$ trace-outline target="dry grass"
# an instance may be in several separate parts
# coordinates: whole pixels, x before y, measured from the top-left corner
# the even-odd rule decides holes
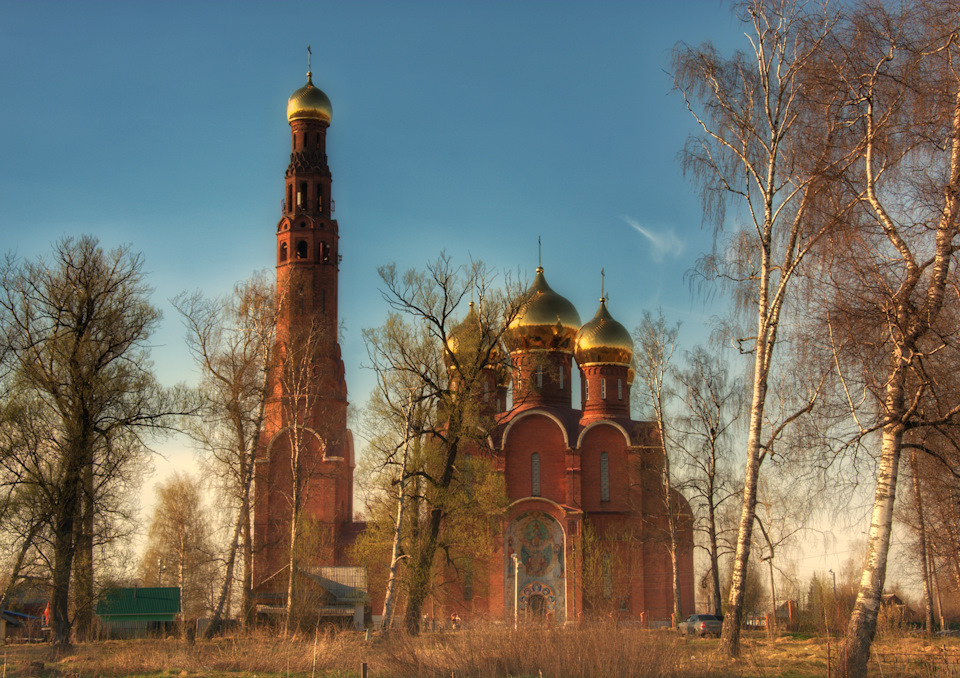
[[[516,632],[499,626],[412,638],[399,634],[366,642],[362,634],[344,633],[281,639],[265,632],[248,634],[189,645],[177,640],[108,641],[81,645],[65,656],[57,656],[48,645],[13,645],[4,647],[0,678],[39,676],[86,678],[119,676],[148,678],[194,676],[253,678],[309,677],[340,678],[359,676],[362,661],[368,664],[370,678],[471,678],[528,677],[571,678],[635,676],[827,676],[828,648],[836,666],[837,640],[788,636],[769,641],[761,635],[746,634],[742,659],[735,661],[719,657],[715,651],[717,640],[685,640],[671,634],[607,625],[584,625],[565,629],[529,628]],[[933,641],[899,636],[878,642],[870,673],[876,676],[960,676],[960,641],[953,639]]]

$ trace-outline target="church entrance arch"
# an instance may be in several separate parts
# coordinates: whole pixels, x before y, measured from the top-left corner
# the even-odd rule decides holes
[[[531,620],[535,622],[541,622],[544,620],[546,613],[546,602],[542,594],[533,594],[528,601],[528,606]]]
[[[549,620],[559,623],[566,621],[565,582],[565,535],[562,527],[558,521],[543,511],[529,511],[519,515],[508,525],[505,555],[506,581],[514,585],[513,554],[517,555],[516,589],[513,585],[506,587],[506,609],[512,611],[516,603],[520,619]],[[513,596],[516,590],[516,602]]]

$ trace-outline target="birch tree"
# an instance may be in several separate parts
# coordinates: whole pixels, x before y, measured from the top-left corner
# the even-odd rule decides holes
[[[288,540],[287,587],[284,633],[289,635],[295,623],[296,608],[299,598],[300,565],[305,554],[301,552],[301,539],[306,529],[307,508],[316,479],[322,475],[324,455],[327,449],[340,449],[343,441],[333,437],[338,434],[326,426],[326,418],[322,410],[324,399],[316,382],[317,363],[328,340],[324,333],[332,330],[323,322],[313,319],[290,329],[280,347],[279,388],[283,395],[281,399],[282,420],[286,424],[281,434],[286,439],[285,454],[289,464],[288,468],[290,483],[284,495],[289,506],[290,516]]]
[[[800,97],[805,69],[814,59],[834,24],[834,17],[818,3],[787,0],[751,0],[738,5],[737,12],[747,30],[749,49],[723,59],[709,43],[695,48],[680,44],[673,53],[673,81],[700,130],[688,141],[681,155],[685,170],[700,184],[706,220],[714,224],[717,247],[699,261],[697,269],[703,280],[725,283],[733,292],[737,309],[752,317],[754,328],[738,341],[741,350],[753,356],[744,469],[743,495],[729,601],[719,649],[732,656],[739,656],[745,578],[753,538],[759,474],[768,450],[767,443],[779,436],[780,421],[772,431],[764,428],[769,379],[775,364],[778,335],[793,282],[803,261],[831,225],[816,208],[821,187],[841,160],[832,153],[836,102],[827,97],[813,103]],[[742,220],[744,225],[725,238],[728,228]],[[733,204],[733,217],[728,219],[724,208]]]
[[[938,366],[958,355],[957,315],[945,305],[958,289],[955,262],[960,240],[960,74],[958,70],[960,10],[954,2],[923,2],[895,8],[865,3],[852,12],[826,51],[821,70],[826,90],[843,94],[844,146],[858,158],[832,187],[855,199],[858,207],[829,241],[829,267],[822,270],[838,367],[847,394],[863,393],[862,403],[850,396],[850,412],[858,427],[857,439],[878,440],[875,492],[868,541],[857,596],[844,639],[843,674],[865,677],[885,580],[900,462],[907,435],[913,430],[955,421],[960,404],[944,386]]]

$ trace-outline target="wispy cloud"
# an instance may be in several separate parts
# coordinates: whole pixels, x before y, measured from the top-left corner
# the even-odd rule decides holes
[[[656,262],[661,262],[666,258],[677,258],[683,253],[685,246],[684,242],[680,239],[670,230],[659,232],[651,228],[642,225],[634,219],[626,215],[622,215],[622,219],[631,227],[643,236],[650,244],[653,257]]]

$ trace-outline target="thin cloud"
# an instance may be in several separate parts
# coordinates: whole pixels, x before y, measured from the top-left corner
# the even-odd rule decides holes
[[[648,227],[643,226],[631,217],[622,214],[622,219],[630,226],[644,237],[650,243],[654,261],[660,262],[667,258],[678,258],[683,252],[685,247],[684,242],[675,235],[672,230],[658,232]]]

